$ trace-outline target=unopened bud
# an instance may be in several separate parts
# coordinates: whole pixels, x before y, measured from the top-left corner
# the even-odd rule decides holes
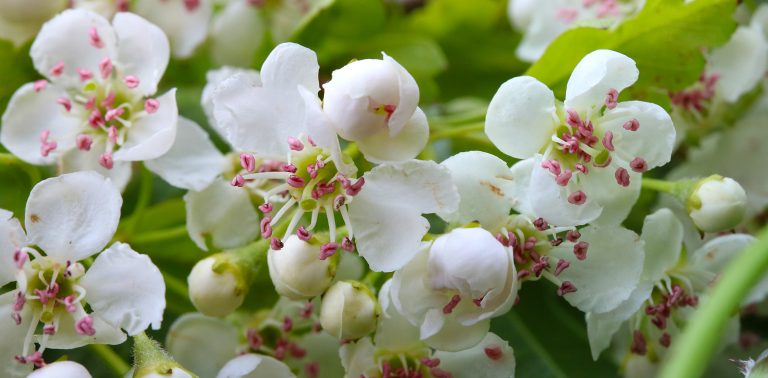
[[[376,328],[380,310],[376,298],[368,287],[356,281],[339,281],[332,285],[322,298],[320,314],[320,322],[324,330],[333,336],[342,340],[353,340],[361,338],[373,332]]]
[[[330,285],[335,274],[336,262],[332,259],[319,259],[321,246],[309,243],[300,239],[295,235],[291,235],[284,243],[283,248],[279,251],[269,250],[267,257],[270,277],[278,294],[296,300],[309,299],[322,294]]]
[[[746,193],[739,183],[730,178],[714,175],[698,182],[688,199],[687,206],[690,215],[693,221],[700,230],[706,232],[716,232],[730,229],[742,222],[746,212]]]
[[[198,311],[209,316],[223,317],[233,312],[242,304],[247,291],[248,284],[241,268],[234,262],[227,258],[227,253],[222,253],[200,260],[193,268],[188,278],[189,293],[191,301]]]
[[[76,362],[68,361],[58,361],[44,366],[40,369],[34,371],[28,375],[28,378],[56,378],[60,377],[77,378],[92,378],[86,368]]]

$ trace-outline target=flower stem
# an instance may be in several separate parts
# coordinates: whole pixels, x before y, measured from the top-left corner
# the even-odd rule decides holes
[[[642,187],[648,189],[671,194],[677,194],[677,186],[675,182],[643,177],[642,182]]]
[[[460,126],[437,130],[432,132],[430,136],[430,140],[433,140],[449,138],[455,136],[471,133],[480,132],[484,130],[485,126],[485,122],[478,122]]]
[[[173,292],[178,296],[182,298],[189,298],[188,290],[186,283],[182,280],[168,273],[163,272],[163,276],[166,286],[166,288]]]
[[[142,165],[140,169],[141,174],[140,179],[140,187],[137,201],[130,219],[125,229],[125,233],[129,238],[133,233],[133,232],[140,221],[143,214],[151,199],[153,184],[153,176],[151,172]]]
[[[101,357],[109,368],[118,376],[123,376],[131,368],[110,346],[102,344],[89,344],[89,348]]]
[[[175,239],[187,235],[187,230],[185,224],[180,226],[154,231],[139,234],[129,239],[131,243],[140,244],[152,243],[165,241]]]
[[[738,312],[739,306],[750,290],[764,275],[768,269],[768,226],[759,233],[757,242],[750,246],[725,268],[719,282],[714,286],[709,300],[704,302],[688,324],[687,328],[678,340],[674,342],[669,361],[661,372],[661,378],[692,377],[700,377],[709,364],[710,359],[722,337],[727,321]]]

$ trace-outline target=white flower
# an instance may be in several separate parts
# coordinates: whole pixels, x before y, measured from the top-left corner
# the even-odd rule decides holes
[[[15,155],[32,164],[50,164],[59,161],[75,170],[93,169],[123,182],[115,182],[119,186],[125,185],[131,161],[155,159],[170,150],[175,137],[178,119],[174,89],[157,98],[152,98],[168,62],[168,41],[161,30],[138,16],[128,13],[118,13],[111,24],[101,16],[84,10],[67,10],[45,24],[32,45],[30,52],[35,68],[48,79],[26,84],[13,95],[3,116],[3,127],[0,131],[0,142]]]
[[[208,33],[208,27],[213,11],[213,5],[211,0],[138,0],[131,9],[162,29],[170,41],[174,58],[188,58],[194,53],[196,48],[204,41]]]
[[[395,60],[385,54],[382,60],[370,59],[355,61],[333,72],[331,81],[323,85],[324,91],[323,110],[340,136],[356,143],[367,159],[374,162],[401,161],[415,158],[427,143],[429,132],[426,117],[418,107],[419,89],[413,77]]]
[[[0,39],[11,41],[17,47],[32,38],[37,32],[43,23],[51,18],[57,13],[65,9],[68,5],[66,0],[4,0],[0,2]]]
[[[430,247],[426,247],[403,268],[394,273],[391,291],[392,301],[397,309],[410,323],[419,328],[419,338],[432,347],[443,350],[457,351],[471,347],[480,342],[488,331],[491,318],[505,313],[511,308],[517,292],[517,274],[511,256],[500,242],[488,232],[479,228],[455,229],[437,239]]]
[[[338,339],[345,340],[354,340],[364,337],[375,330],[380,313],[380,309],[375,297],[368,287],[356,281],[341,281],[333,284],[323,295],[320,313],[320,323],[325,331]]]
[[[301,240],[297,235],[292,235],[285,240],[283,248],[279,251],[269,250],[267,256],[270,277],[278,294],[296,300],[309,299],[322,294],[330,286],[335,274],[336,263],[331,259],[321,258],[322,246],[316,242]]]
[[[604,312],[587,312],[586,317],[589,339],[593,357],[597,358],[621,329],[620,336],[630,340],[628,344],[629,352],[638,355],[645,355],[647,350],[654,350],[656,355],[663,355],[689,317],[692,309],[698,305],[701,296],[710,285],[714,283],[723,267],[755,239],[750,235],[733,234],[716,237],[704,243],[698,240],[684,243],[685,227],[669,209],[662,209],[646,217],[642,232],[645,254],[642,269],[641,281],[628,297],[612,310]],[[763,299],[768,292],[768,280],[763,280],[747,297],[745,304],[754,303]]]
[[[40,369],[36,370],[27,376],[27,378],[57,378],[61,377],[74,378],[92,378],[92,377],[86,368],[76,362],[70,361],[60,361],[45,365]]]
[[[508,7],[508,15],[514,27],[523,33],[523,38],[516,50],[517,56],[524,61],[531,62],[538,60],[549,45],[561,34],[572,27],[579,26],[609,27],[617,23],[640,8],[644,1],[632,0],[628,1],[602,0],[510,0]]]
[[[0,273],[0,284],[16,281],[17,289],[0,296],[0,329],[6,340],[0,349],[3,366],[13,369],[20,363],[41,364],[41,352],[47,348],[68,349],[92,343],[118,344],[127,339],[121,328],[131,336],[141,332],[151,325],[155,329],[159,328],[165,306],[165,286],[161,273],[147,256],[138,254],[126,244],[117,242],[99,254],[87,271],[80,261],[99,252],[112,238],[119,220],[122,201],[119,193],[108,180],[93,172],[79,172],[44,180],[34,187],[27,202],[25,219],[26,236],[17,220],[10,218],[10,213],[3,211],[0,239],[0,254],[5,268]],[[42,324],[42,335],[37,335],[38,324]],[[41,346],[33,352],[33,341]],[[92,312],[86,313],[86,305]]]
[[[516,172],[526,177],[515,177],[515,182],[527,184],[527,195],[518,199],[538,217],[543,217],[547,222],[562,226],[582,224],[593,221],[599,216],[602,223],[619,223],[625,218],[639,194],[641,173],[654,167],[666,164],[670,159],[676,133],[669,115],[659,105],[637,101],[616,102],[619,92],[637,80],[638,70],[630,58],[611,50],[597,50],[585,56],[575,68],[568,82],[565,103],[556,105],[552,91],[531,76],[516,77],[504,83],[492,99],[488,109],[485,129],[491,141],[503,152],[515,158],[526,159],[519,163],[531,170],[520,169]]]
[[[746,212],[746,193],[739,183],[730,178],[719,176],[713,176],[703,180],[698,184],[688,200],[689,213],[693,221],[699,229],[705,232],[715,232],[730,229],[741,223]]]

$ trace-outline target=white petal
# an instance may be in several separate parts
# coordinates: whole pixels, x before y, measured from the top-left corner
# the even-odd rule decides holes
[[[113,21],[114,29],[118,39],[118,61],[120,72],[123,77],[133,75],[139,79],[139,85],[134,90],[145,96],[154,94],[166,68],[169,60],[170,49],[168,39],[160,28],[133,13],[120,12],[115,15]]]
[[[33,83],[28,83],[16,91],[10,100],[5,112],[2,117],[2,128],[0,128],[0,142],[12,153],[27,162],[34,164],[53,164],[61,154],[74,146],[76,134],[79,132],[82,121],[67,111],[56,102],[58,98],[65,96],[64,92],[50,84],[39,92],[34,91]],[[46,157],[42,156],[40,150],[41,145],[40,136],[45,129],[50,131],[49,141],[57,142],[57,148]]]
[[[715,86],[716,95],[729,102],[734,102],[743,94],[755,87],[765,73],[768,60],[768,43],[760,26],[754,25],[750,27],[740,27],[731,35],[731,39],[724,45],[712,51],[708,61],[708,74],[715,74],[719,76]]]
[[[108,20],[97,14],[89,11],[79,9],[65,10],[44,25],[30,49],[30,54],[37,71],[52,81],[61,83],[65,87],[79,86],[80,82],[76,69],[86,69],[95,73],[99,72],[99,63],[103,58],[108,57],[114,61],[116,54],[116,35]],[[103,48],[97,48],[91,44],[91,38],[89,33],[92,28],[95,28],[103,44]],[[63,73],[59,76],[53,76],[50,72],[52,68],[60,62],[64,63]]]
[[[0,333],[3,337],[3,341],[0,345],[0,376],[7,377],[22,377],[31,370],[32,366],[19,364],[13,357],[23,354],[23,348],[24,340],[32,319],[31,306],[25,306],[21,313],[22,323],[17,325],[11,316],[13,312],[13,306],[15,302],[16,292],[8,292],[0,295]]]
[[[266,21],[259,7],[251,5],[246,1],[229,1],[222,11],[216,14],[210,30],[212,59],[219,65],[233,65],[245,67],[251,66],[256,54],[263,42],[263,37],[267,27]]]
[[[482,340],[489,331],[490,327],[490,318],[468,326],[461,325],[455,318],[447,317],[443,325],[437,333],[423,341],[428,345],[433,348],[444,351],[459,351],[467,349],[476,345]]]
[[[630,58],[620,53],[610,50],[597,50],[588,54],[578,63],[570,77],[567,84],[565,103],[565,108],[571,108],[581,111],[598,108],[604,105],[605,99],[609,90],[614,89],[619,92],[631,85],[638,79],[639,72],[634,61]]]
[[[111,169],[104,168],[99,162],[99,158],[101,154],[106,148],[103,141],[95,141],[89,151],[82,151],[78,149],[72,149],[62,156],[60,164],[62,173],[69,173],[81,171],[94,171],[105,177],[110,179],[111,183],[121,192],[124,190],[130,179],[132,174],[132,163],[124,161],[115,161]]]
[[[443,296],[427,287],[428,282],[425,278],[429,272],[427,267],[429,254],[428,249],[430,245],[426,245],[415,257],[402,268],[396,271],[392,279],[390,291],[390,297],[394,306],[398,312],[409,321],[412,325],[420,327],[420,331],[424,331],[423,325],[426,321],[427,313],[432,309],[441,309],[447,302]]]
[[[315,93],[310,92],[308,89],[300,86],[298,89],[303,99],[306,110],[304,121],[304,126],[308,136],[319,146],[329,152],[333,161],[339,172],[348,175],[355,173],[357,169],[352,161],[347,161],[343,158],[337,134],[326,115],[322,110],[320,101]]]
[[[92,378],[92,377],[86,368],[76,362],[68,361],[58,361],[47,365],[40,369],[36,370],[27,376],[27,378],[56,378],[60,377],[75,378]]]
[[[602,211],[602,206],[585,190],[587,201],[579,206],[568,202],[569,193],[569,187],[559,186],[549,171],[541,167],[540,159],[541,155],[537,155],[531,174],[528,198],[532,212],[537,217],[541,217],[551,224],[562,226],[572,226],[586,224],[596,219]],[[574,191],[580,188],[574,184],[570,184]]]
[[[14,218],[12,213],[4,209],[0,209],[0,288],[8,283],[16,280],[17,267],[14,261],[14,254],[16,250],[27,246],[26,236],[18,219]]]
[[[380,371],[373,358],[376,350],[369,337],[366,337],[354,342],[345,343],[339,347],[339,353],[343,367],[346,373],[343,377],[348,378],[357,378],[363,376],[376,376],[374,375],[368,375]]]
[[[99,255],[79,283],[87,292],[86,300],[96,314],[108,322],[123,329],[131,336],[146,330],[151,324],[153,329],[159,329],[165,307],[165,285],[161,272],[151,261],[148,256],[139,254],[131,249],[128,244],[117,242]],[[121,277],[117,281],[114,277]]]
[[[295,376],[285,364],[271,357],[254,354],[247,354],[237,357],[229,361],[218,374],[216,378],[257,378],[261,377],[280,378],[294,378]]]
[[[259,218],[246,189],[233,187],[223,180],[215,180],[209,187],[200,192],[189,191],[184,197],[186,205],[187,228],[190,236],[197,246],[207,251],[206,238],[210,237],[214,247],[226,249],[243,245],[257,237],[259,233]]]
[[[168,332],[165,345],[168,351],[181,365],[202,377],[213,377],[231,359],[237,355],[241,347],[238,330],[230,323],[221,319],[209,317],[196,313],[189,313],[183,315],[174,322]]]
[[[556,17],[556,8],[560,5],[553,1],[540,1],[535,3],[538,10],[527,26],[522,39],[516,49],[516,55],[522,60],[528,62],[534,62],[540,58],[546,50],[550,43],[570,27],[569,23]]]
[[[423,150],[429,139],[429,127],[426,115],[420,108],[416,108],[411,117],[401,128],[400,132],[393,137],[390,129],[383,129],[363,139],[356,141],[356,144],[367,160],[376,163],[395,162],[413,159]]]
[[[554,93],[545,85],[532,77],[522,76],[511,79],[503,84],[496,93],[490,102],[486,116],[485,131],[492,143],[503,152],[513,157],[521,159],[531,157],[542,149],[550,140],[559,122],[555,112]]]
[[[172,147],[176,134],[178,122],[178,110],[175,96],[176,90],[172,89],[156,99],[159,103],[159,109],[154,113],[145,115],[135,120],[127,134],[127,140],[114,154],[114,160],[131,161],[154,159],[163,155]]]
[[[690,264],[700,270],[713,273],[713,275],[719,275],[730,262],[734,258],[744,251],[749,245],[755,242],[755,237],[745,234],[731,234],[729,235],[719,236],[707,242],[701,247],[690,254]],[[707,285],[714,282],[697,282],[701,285]]]
[[[641,237],[645,244],[645,254],[646,256],[644,265],[643,278],[652,282],[656,282],[660,281],[666,272],[677,264],[683,245],[683,226],[674,213],[668,209],[660,209],[645,218]]]
[[[601,215],[590,223],[601,225],[614,225],[621,224],[626,218],[639,197],[641,190],[641,185],[642,175],[633,171],[626,166],[630,178],[628,187],[624,187],[617,184],[615,177],[615,172],[618,167],[616,164],[612,164],[605,168],[591,167],[588,175],[582,179],[581,184],[586,195],[602,207]]]
[[[146,167],[174,186],[181,188],[200,191],[209,186],[226,168],[228,161],[225,157],[214,145],[205,131],[193,121],[183,117],[179,117],[177,135],[170,150],[159,158],[145,161]]]
[[[422,238],[429,229],[429,222],[421,215],[426,213],[449,212],[456,210],[459,199],[457,190],[453,184],[448,170],[434,162],[415,160],[398,164],[387,164],[378,166],[365,175],[365,185],[349,206],[350,214],[359,253],[375,271],[393,271],[403,266],[417,253]]]
[[[319,92],[319,81],[318,77],[319,67],[315,52],[303,46],[293,43],[282,43],[273,49],[262,66],[261,77],[265,87],[285,90],[293,92],[297,86],[301,86],[313,93]]]
[[[440,163],[449,169],[454,183],[458,189],[460,197],[459,207],[456,212],[448,213],[440,213],[441,217],[449,222],[460,224],[466,224],[473,221],[479,221],[484,228],[490,230],[496,230],[508,217],[513,203],[516,184],[505,162],[493,155],[483,152],[471,151],[457,154]]]
[[[637,157],[643,158],[646,162],[649,169],[654,167],[661,166],[669,162],[674,147],[676,132],[669,114],[662,108],[656,104],[639,101],[628,101],[619,103],[614,109],[606,110],[603,117],[597,121],[604,130],[610,131],[614,134],[613,144],[619,157],[628,162]],[[623,128],[624,123],[635,118],[641,126],[635,131],[629,131]]]
[[[510,378],[515,376],[515,358],[513,349],[507,342],[493,333],[489,332],[485,336],[480,343],[471,348],[461,351],[455,352],[437,351],[433,357],[441,360],[439,368],[452,374],[452,378]],[[501,355],[499,359],[490,359],[485,352],[486,348],[499,348]]]
[[[211,1],[207,0],[198,1],[198,6],[191,10],[186,7],[183,1],[175,0],[170,1],[150,0],[140,0],[135,3],[135,12],[144,17],[152,23],[160,27],[165,33],[170,41],[174,57],[183,59],[191,56],[196,48],[204,41],[207,34],[209,20],[213,11]]]
[[[531,203],[529,198],[530,184],[533,168],[541,159],[534,157],[519,161],[512,165],[509,172],[511,179],[511,184],[507,186],[507,193],[511,200],[513,207],[518,213],[528,215],[529,217],[536,218],[532,208]]]
[[[379,294],[379,303],[382,308],[382,315],[379,320],[375,338],[375,344],[381,348],[390,349],[409,350],[424,344],[420,343],[419,335],[419,329],[412,325],[403,315],[398,312],[396,307],[390,301],[390,290],[393,280],[389,279],[381,288]]]
[[[90,344],[106,344],[115,345],[122,344],[127,338],[125,334],[121,331],[119,327],[109,324],[97,315],[91,314],[94,322],[93,326],[95,330],[95,334],[91,336],[78,334],[75,328],[76,321],[71,313],[62,312],[59,322],[59,326],[54,335],[48,337],[46,346],[53,349],[75,349]]]
[[[653,287],[652,281],[644,281],[639,284],[631,294],[630,297],[613,310],[602,313],[587,313],[585,317],[587,326],[588,337],[593,360],[597,360],[599,356],[610,344],[613,337],[619,330],[622,324],[640,309],[645,301],[650,298]]]
[[[389,63],[393,66],[398,78],[398,95],[399,101],[394,112],[391,115],[387,123],[390,137],[394,137],[398,135],[407,124],[413,117],[419,102],[419,89],[415,80],[407,70],[396,61],[382,52],[384,61]]]
[[[78,261],[100,251],[112,238],[119,222],[122,199],[119,192],[109,180],[94,172],[87,171],[67,174],[47,179],[39,183],[33,188],[27,201],[25,223],[30,243],[40,246],[46,254],[62,262],[69,260],[73,262]]]
[[[584,312],[605,312],[613,310],[629,297],[640,280],[644,260],[643,241],[633,232],[617,226],[605,227],[590,226],[581,230],[581,236],[580,240],[589,243],[587,258],[581,262],[574,256],[572,243],[565,243],[551,251],[551,257],[569,260],[570,266],[557,277],[564,281],[570,281],[578,290],[563,296],[567,301]]]
[[[206,83],[201,96],[201,104],[211,127],[219,134],[223,136],[227,134],[218,126],[214,118],[213,97],[219,86],[228,78],[236,74],[243,74],[240,79],[244,79],[249,85],[258,86],[262,85],[259,73],[258,71],[233,67],[224,66],[218,69],[208,71],[206,75]]]

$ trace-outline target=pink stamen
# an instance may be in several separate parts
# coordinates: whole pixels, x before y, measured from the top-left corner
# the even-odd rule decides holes
[[[282,328],[284,332],[291,332],[291,331],[293,328],[293,320],[289,316],[285,316],[283,320],[283,323]]]
[[[578,16],[578,10],[574,8],[561,8],[556,10],[556,18],[567,23],[573,22]]]
[[[79,134],[76,138],[76,145],[79,150],[84,151],[90,151],[93,142],[93,138],[91,136],[84,134]]]
[[[117,143],[118,135],[118,128],[113,125],[108,128],[108,140],[112,143]]]
[[[580,163],[576,163],[574,167],[576,170],[584,174],[587,174],[588,172],[588,168],[584,165]]]
[[[458,294],[453,296],[449,302],[444,306],[442,310],[444,314],[448,314],[452,313],[456,306],[457,306],[461,299],[461,298]]]
[[[112,169],[114,164],[113,158],[111,153],[107,152],[106,152],[99,156],[99,164],[103,167],[107,169]]]
[[[587,198],[586,194],[582,191],[579,190],[571,194],[568,198],[568,202],[574,205],[581,205],[585,203],[587,199]]]
[[[434,378],[453,378],[453,376],[451,373],[441,369],[437,367],[433,367],[435,368],[430,368],[429,371],[430,375]],[[411,375],[409,376],[413,376],[415,375]],[[404,376],[406,375],[401,375]],[[386,376],[381,376],[384,377]]]
[[[184,5],[187,10],[187,11],[191,12],[197,9],[200,5],[200,0],[183,0]]]
[[[635,157],[630,163],[630,167],[631,167],[633,171],[640,173],[647,171],[648,167],[646,161],[639,157]]]
[[[364,177],[360,177],[354,184],[350,184],[346,189],[346,194],[351,196],[355,196],[359,193],[363,186],[365,182],[365,178]]]
[[[56,77],[60,76],[63,72],[64,68],[64,61],[60,61],[54,65],[51,69],[50,71],[50,75]]]
[[[665,332],[665,333],[661,334],[663,335],[659,338],[659,342],[663,347],[667,348],[670,346],[671,342],[671,336],[670,334]]]
[[[608,92],[605,99],[605,105],[607,109],[613,109],[617,106],[617,102],[619,94],[617,90],[613,88],[611,88]]]
[[[95,108],[96,97],[94,96],[93,96],[89,98],[84,105],[84,108],[87,110],[94,110]]]
[[[588,248],[590,244],[584,241],[580,241],[574,245],[573,250],[574,255],[576,256],[578,260],[586,260]]]
[[[312,237],[312,233],[304,228],[305,227],[301,226],[297,229],[296,234],[297,236],[300,240],[308,242],[311,238]]]
[[[159,102],[155,99],[147,99],[144,104],[144,108],[145,110],[148,114],[152,114],[156,112],[158,110],[159,106]]]
[[[114,67],[111,61],[107,56],[100,61],[99,66],[100,73],[102,78],[106,79],[112,75],[113,69]]]
[[[288,144],[290,149],[294,151],[302,151],[304,148],[304,144],[299,140],[293,137],[288,137]]]
[[[497,345],[491,345],[483,349],[487,357],[492,360],[496,361],[500,360],[503,356],[503,353],[501,347]]]
[[[632,119],[624,123],[622,127],[627,130],[630,131],[636,131],[639,129],[640,125],[638,120],[636,119]]]
[[[576,292],[577,288],[569,281],[563,281],[559,288],[558,287],[557,294],[559,296],[564,296],[564,295],[569,293]]]
[[[615,148],[613,144],[613,135],[611,131],[606,131],[602,141],[603,146],[609,151],[613,151],[616,149]]]
[[[282,171],[292,173],[296,173],[297,169],[297,168],[295,165],[291,164],[286,164],[281,167]]]
[[[74,295],[70,295],[66,297],[65,297],[63,301],[66,311],[71,313],[76,311],[77,308],[75,304],[76,297]]]
[[[45,80],[38,80],[34,82],[33,87],[35,92],[39,92],[47,87],[48,82]]]
[[[304,369],[308,378],[315,378],[319,377],[319,370],[320,366],[318,362],[309,362],[304,365]]]
[[[548,229],[549,228],[549,224],[542,218],[538,218],[534,220],[533,224],[538,230],[543,231]]]
[[[306,319],[310,318],[313,312],[314,306],[315,305],[311,302],[306,302],[302,308],[299,313],[301,317]]]
[[[295,175],[291,175],[287,180],[288,185],[295,188],[303,188],[306,184],[304,179],[299,176]]]
[[[555,160],[544,160],[541,164],[542,168],[547,169],[554,175],[556,176],[560,175],[561,171],[561,167],[559,162]]]
[[[582,124],[582,122],[578,113],[573,109],[568,109],[567,112],[567,116],[566,120],[567,124],[573,127],[577,127]]]
[[[123,115],[125,111],[124,108],[118,107],[120,108],[116,108],[108,110],[105,115],[105,120],[107,121],[111,121],[118,118]]]
[[[341,248],[343,250],[349,252],[353,252],[355,249],[355,245],[353,241],[347,236],[346,236],[342,239]]]
[[[527,270],[523,269],[522,269],[518,271],[517,276],[518,280],[522,280],[526,278],[531,275],[531,272]]]
[[[27,253],[23,252],[19,249],[14,250],[14,257],[13,255],[14,262],[18,269],[22,269],[24,265],[27,261],[28,257]]]
[[[567,186],[567,185],[570,180],[572,176],[572,172],[570,170],[566,169],[560,175],[556,176],[555,180],[558,185],[563,186]]]
[[[20,291],[16,293],[16,298],[14,302],[13,309],[14,312],[20,312],[23,308],[26,302],[26,298],[23,292]]]
[[[625,168],[621,167],[615,171],[615,178],[618,184],[623,187],[628,187],[630,183],[630,179],[628,171]]]
[[[338,244],[334,242],[329,242],[331,243],[327,243],[322,246],[320,252],[320,257],[319,255],[320,260],[324,260],[332,256],[337,252],[338,248]]]
[[[56,333],[56,329],[54,325],[52,324],[46,324],[43,328],[43,333],[47,335],[53,335]]]
[[[62,97],[57,99],[57,103],[63,106],[66,111],[69,112],[71,111],[72,106],[71,102],[68,98],[64,97]]]
[[[536,277],[540,277],[545,268],[546,270],[549,266],[548,256],[540,256],[538,260],[534,263],[531,269]]]
[[[89,70],[80,68],[76,69],[81,81],[84,82],[91,80],[93,77],[93,73]]]
[[[99,49],[104,47],[104,45],[102,39],[101,39],[97,29],[95,27],[91,27],[89,30],[90,42],[91,45]]]
[[[90,316],[85,316],[77,321],[75,327],[78,334],[82,335],[93,336],[96,332],[93,326],[93,318]]]
[[[431,368],[437,367],[440,363],[441,362],[439,358],[435,358],[431,359],[427,357],[422,357],[420,360],[421,364]]]
[[[241,153],[240,156],[240,163],[243,168],[247,171],[251,173],[255,171],[256,165],[255,157],[253,155],[246,153]]]
[[[382,110],[386,113],[386,117],[385,118],[387,122],[391,119],[392,114],[394,113],[396,109],[396,105],[384,105],[382,108]]]
[[[238,174],[234,176],[230,183],[232,186],[239,187],[243,187],[245,183],[245,180],[243,176],[239,174]]]
[[[275,251],[278,251],[282,249],[284,245],[282,241],[279,238],[273,237],[270,242],[270,248]]]
[[[271,213],[269,212],[273,211],[273,205],[270,203],[267,202],[259,206],[259,210],[266,214]]]
[[[16,313],[12,313],[11,316],[14,321],[16,325],[20,325],[22,321],[21,315],[19,313],[15,312]]]
[[[560,259],[557,264],[554,272],[555,276],[559,276],[559,274],[570,266],[570,264],[567,260],[561,259]]]
[[[576,243],[578,240],[581,236],[580,232],[577,230],[571,230],[566,233],[566,240]]]
[[[263,339],[259,334],[256,329],[249,328],[247,331],[246,336],[249,345],[251,349],[256,350],[260,349],[263,344]]]
[[[333,201],[333,205],[334,209],[338,211],[345,203],[346,201],[346,197],[343,195],[340,194],[336,196]]]
[[[131,75],[129,75],[124,78],[124,82],[127,87],[131,89],[137,88],[140,83],[140,80],[135,76]]]
[[[645,355],[647,351],[646,347],[646,343],[645,339],[643,335],[638,329],[633,332],[633,339],[630,350],[633,353],[639,355]]]
[[[129,11],[129,1],[131,0],[117,0],[116,3],[116,7],[119,12],[125,12]]]
[[[112,91],[110,91],[106,97],[100,103],[102,107],[109,108],[114,104],[116,94]]]
[[[264,239],[271,237],[273,231],[271,225],[272,218],[270,217],[265,217],[261,220],[260,224],[260,228],[261,234]]]

